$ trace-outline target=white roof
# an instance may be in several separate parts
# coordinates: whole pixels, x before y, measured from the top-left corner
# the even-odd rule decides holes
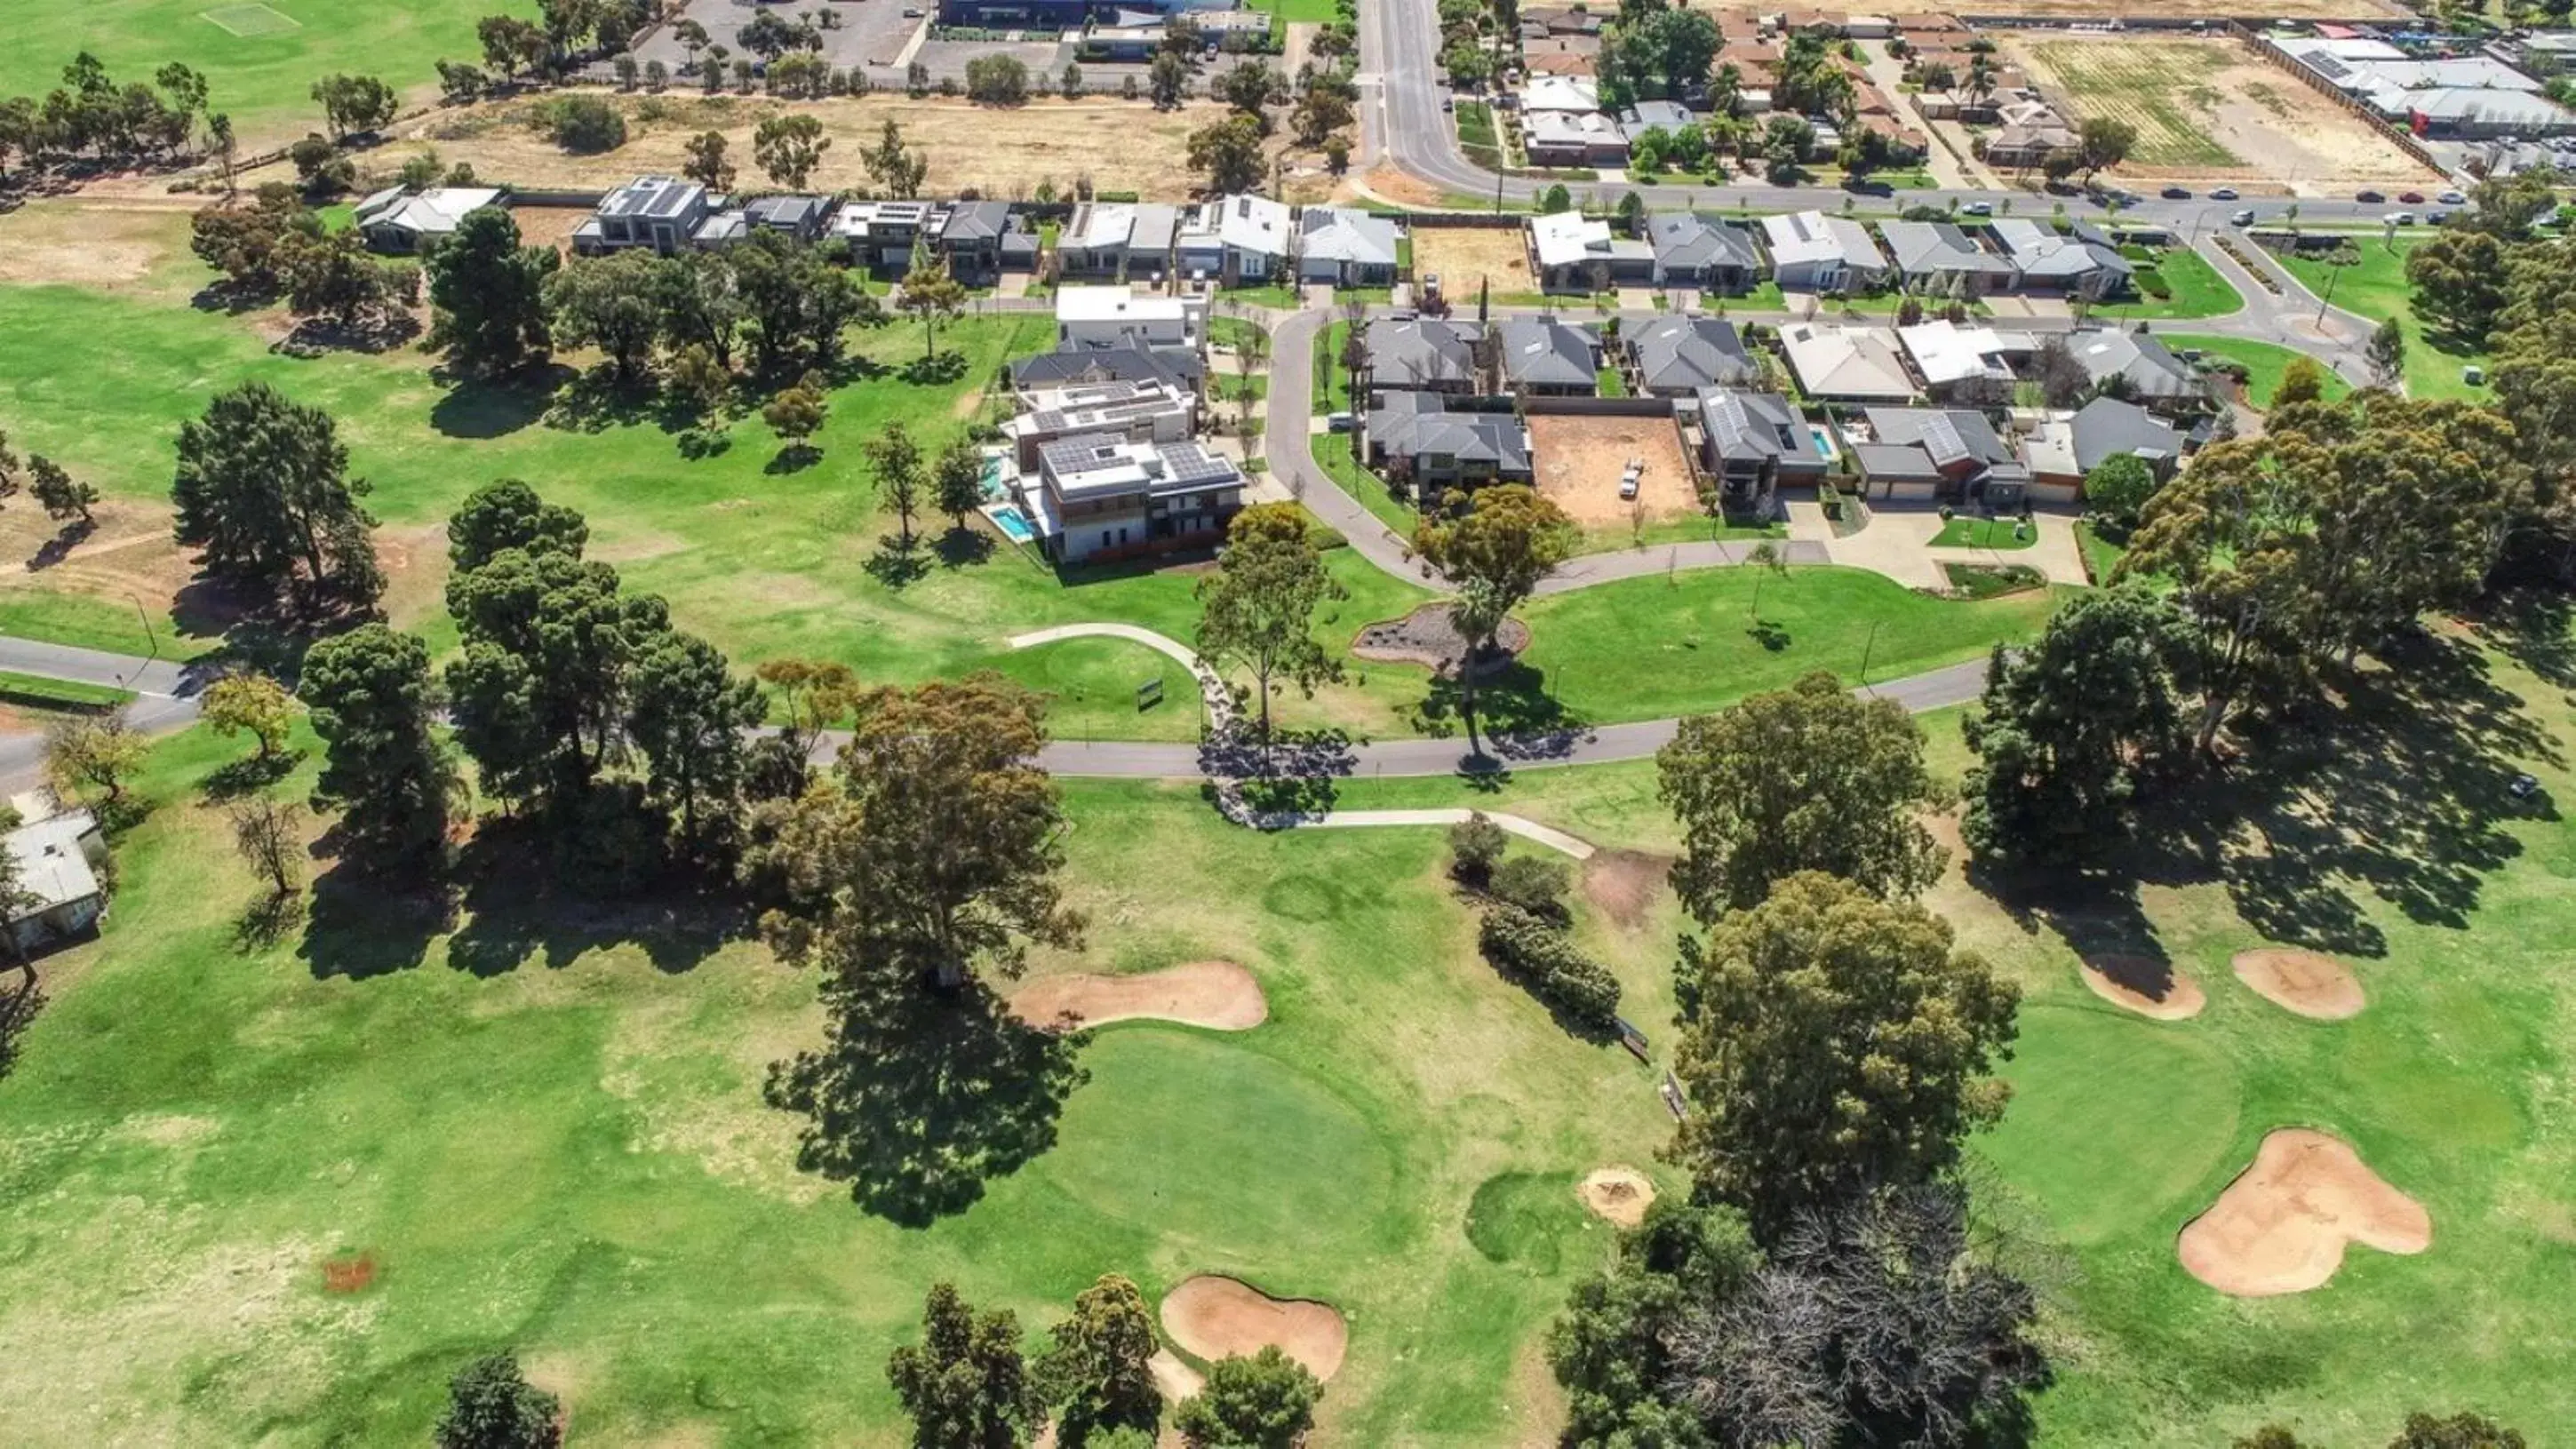
[[[397,189],[372,195],[355,212],[360,226],[393,226],[419,235],[445,235],[453,232],[466,214],[499,201],[502,193],[496,188],[437,187],[414,193],[403,193]]]
[[[1247,252],[1284,257],[1292,227],[1291,210],[1285,204],[1253,194],[1240,194],[1216,199],[1206,205],[1214,213],[1215,231],[1224,246]]]
[[[1525,113],[1544,111],[1592,112],[1600,109],[1597,83],[1590,77],[1542,75],[1528,80],[1520,94],[1520,109]]]
[[[2082,472],[2077,460],[2071,416],[2062,412],[2050,414],[2025,435],[2024,461],[2034,474],[2057,476],[2080,476]]]
[[[1060,245],[1081,248],[1095,248],[1126,245],[1132,233],[1136,216],[1136,206],[1125,203],[1094,203],[1082,213],[1082,229],[1060,237]]]
[[[1796,322],[1782,327],[1779,334],[1789,362],[1804,389],[1812,395],[1909,399],[1916,391],[1898,353],[1896,335],[1889,329]]]
[[[1392,219],[1354,208],[1308,206],[1300,217],[1302,256],[1312,259],[1394,266],[1398,258],[1398,233]]]
[[[81,844],[82,837],[99,828],[94,815],[86,809],[73,809],[8,833],[4,844],[16,864],[19,888],[34,899],[8,915],[13,923],[51,908],[100,894],[100,885]]]
[[[1927,382],[1936,385],[1999,373],[2010,375],[2004,358],[2037,352],[2036,338],[2025,332],[2002,332],[1987,326],[1959,327],[1944,319],[1896,329],[1901,343]]]
[[[1129,287],[1113,285],[1069,285],[1058,288],[1055,316],[1059,322],[1161,321],[1186,321],[1190,311],[1186,298],[1164,295],[1137,295]]]
[[[1538,261],[1543,268],[1576,263],[1592,256],[1609,256],[1612,250],[1610,228],[1606,221],[1588,218],[1576,210],[1529,218],[1528,224]]]
[[[1865,229],[1853,221],[1812,210],[1798,213],[1768,215],[1762,218],[1765,234],[1775,265],[1835,261],[1884,268],[1887,259]]]

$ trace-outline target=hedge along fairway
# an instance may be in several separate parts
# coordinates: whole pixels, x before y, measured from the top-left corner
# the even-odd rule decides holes
[[[1511,1439],[1543,1407],[1525,1370],[1545,1325],[1608,1232],[1588,1223],[1565,1184],[1601,1161],[1649,1162],[1670,1128],[1647,1074],[1621,1050],[1578,1044],[1475,956],[1471,915],[1448,891],[1438,829],[1254,834],[1221,823],[1190,787],[1069,786],[1071,902],[1092,919],[1088,950],[1046,955],[1035,972],[1138,972],[1205,958],[1246,962],[1272,999],[1270,1019],[1242,1033],[1131,1021],[1096,1031],[1050,1146],[961,1213],[916,1231],[862,1214],[841,1188],[795,1169],[796,1120],[760,1100],[765,1065],[819,1038],[811,974],[782,969],[755,943],[671,929],[660,908],[506,907],[477,892],[451,935],[424,934],[386,899],[271,950],[237,952],[232,922],[259,892],[190,785],[244,749],[197,731],[161,746],[144,787],[161,807],[120,846],[122,887],[103,939],[41,966],[51,997],[0,1097],[0,1325],[21,1347],[0,1361],[13,1434],[48,1443],[421,1442],[460,1363],[506,1343],[565,1398],[576,1441],[901,1443],[902,1425],[879,1368],[892,1345],[916,1337],[922,1293],[941,1277],[1038,1332],[1102,1271],[1133,1274],[1153,1304],[1190,1277],[1219,1274],[1345,1315],[1350,1345],[1326,1401],[1325,1443],[1485,1446]],[[1470,1240],[1479,1186],[1506,1173],[1547,1179],[1504,1262]],[[1661,1018],[1666,932],[1618,959],[1641,1012]],[[277,790],[301,797],[313,765]]]

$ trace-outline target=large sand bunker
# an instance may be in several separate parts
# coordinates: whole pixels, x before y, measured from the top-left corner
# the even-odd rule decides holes
[[[2252,990],[2278,1005],[2301,1016],[2323,1020],[2342,1020],[2358,1014],[2367,1005],[2364,990],[2350,968],[2334,958],[2304,950],[2269,948],[2236,953],[2231,964],[2237,977]]]
[[[2181,1020],[2196,1016],[2205,1007],[2205,995],[2196,981],[2169,962],[2141,955],[2110,954],[2087,958],[2081,969],[2086,984],[2095,994],[2129,1010],[2159,1020]]]
[[[1026,983],[1010,999],[1011,1009],[1025,1021],[1043,1028],[1067,1030],[1126,1019],[1168,1020],[1219,1030],[1246,1030],[1261,1024],[1267,1017],[1266,1001],[1255,978],[1244,967],[1225,961],[1197,961],[1155,972],[1126,975],[1076,974],[1048,977]]]
[[[2342,1141],[2309,1129],[2283,1129],[2267,1134],[2252,1165],[2178,1235],[2181,1264],[2202,1282],[2234,1296],[2269,1296],[2307,1291],[2325,1284],[2341,1266],[2346,1243],[2357,1241],[2390,1253],[2415,1254],[2431,1245],[2430,1216],[2419,1203],[2382,1180]]]
[[[1173,1342],[1194,1356],[1211,1362],[1228,1356],[1256,1354],[1262,1346],[1275,1344],[1321,1379],[1329,1380],[1340,1367],[1348,1344],[1344,1318],[1329,1305],[1309,1300],[1275,1299],[1238,1280],[1220,1276],[1198,1276],[1185,1281],[1166,1296],[1161,1305],[1162,1323]]]
[[[1652,1183],[1639,1172],[1622,1166],[1598,1169],[1582,1179],[1576,1191],[1588,1210],[1622,1228],[1633,1228],[1640,1225],[1656,1196]]]

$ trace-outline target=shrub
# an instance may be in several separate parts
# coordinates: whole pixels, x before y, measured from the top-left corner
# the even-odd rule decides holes
[[[1319,524],[1310,529],[1309,538],[1312,545],[1319,553],[1348,546],[1348,538],[1339,530]]]
[[[1606,1031],[1614,1025],[1621,989],[1615,977],[1604,967],[1581,952],[1562,928],[1511,903],[1497,901],[1487,907],[1480,925],[1479,947],[1490,963],[1563,1016],[1587,1028]]]
[[[1471,813],[1469,819],[1452,827],[1449,836],[1452,854],[1451,875],[1461,883],[1481,889],[1490,878],[1508,843],[1508,836],[1503,829],[1481,813]]]
[[[1492,870],[1486,893],[1535,916],[1562,924],[1569,919],[1564,901],[1571,882],[1571,871],[1562,861],[1536,856],[1523,856],[1503,861]]]
[[[628,129],[621,113],[600,96],[574,95],[557,98],[542,108],[539,124],[544,133],[567,151],[582,154],[594,154],[614,150],[626,143]]]

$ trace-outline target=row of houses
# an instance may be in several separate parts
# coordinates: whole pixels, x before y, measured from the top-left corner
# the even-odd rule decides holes
[[[1636,237],[1619,235],[1608,221],[1570,212],[1533,217],[1524,224],[1531,272],[1546,292],[1594,292],[1622,286],[1687,287],[1739,296],[1770,276],[1786,291],[1838,295],[1896,287],[1917,294],[1965,301],[1998,294],[2062,297],[2097,303],[2132,291],[2135,268],[2103,232],[2080,221],[2061,234],[2053,225],[2010,217],[1986,223],[1888,221],[1875,225],[1817,211],[1763,216],[1755,226],[1700,213],[1649,213]]]
[[[2090,329],[2070,334],[2065,343],[2095,391],[2079,410],[2017,412],[1921,381],[1905,359],[1966,354],[2011,380],[2041,351],[2036,339],[1933,324],[1902,331],[1800,324],[1780,329],[1781,362],[1809,405],[1841,404],[1840,423],[1810,422],[1730,320],[1674,315],[1648,318],[1606,339],[1601,330],[1548,316],[1486,322],[1380,317],[1367,328],[1369,406],[1360,424],[1366,463],[1428,498],[1451,488],[1533,479],[1536,463],[1520,412],[1540,399],[1593,396],[1600,371],[1616,371],[1628,396],[1669,403],[1702,470],[1732,509],[1765,512],[1780,486],[1848,472],[1875,496],[2015,506],[2026,500],[2073,501],[2084,475],[2115,454],[2135,454],[2166,475],[2208,431],[2199,413],[2207,396],[2189,366],[2146,335]],[[2017,422],[2007,443],[1988,418],[1989,408]]]
[[[1670,133],[1696,123],[1713,110],[1716,98],[1705,84],[1691,83],[1670,99],[1641,100],[1612,112],[1601,105],[1598,84],[1591,74],[1598,42],[1577,39],[1543,41],[1534,59],[1524,41],[1529,73],[1521,89],[1507,100],[1517,114],[1517,130],[1525,158],[1531,166],[1582,169],[1626,167],[1639,140],[1650,131]],[[1852,128],[1877,135],[1891,159],[1902,161],[1922,156],[1930,141],[1860,69],[1844,63],[1852,71],[1855,102]],[[1768,68],[1756,73],[1762,84],[1748,83],[1741,66],[1733,105],[1744,114],[1760,116],[1773,109]],[[1806,160],[1824,160],[1840,150],[1845,136],[1833,118],[1808,115],[1812,136]],[[1734,64],[1721,53],[1719,65]],[[1777,52],[1758,47],[1776,61]]]
[[[2345,96],[2380,117],[2423,136],[2471,139],[2576,133],[2576,113],[2544,94],[2544,83],[2491,54],[2453,54],[2446,49],[2412,53],[2361,27],[2319,26],[2315,34],[2266,36],[2265,43],[2328,89]]]
[[[1357,287],[1392,286],[1401,260],[1402,231],[1393,219],[1355,208],[1314,205],[1298,208],[1257,195],[1238,194],[1194,204],[1084,202],[1078,205],[1057,239],[1057,264],[1060,277],[1160,284],[1171,278],[1234,287],[1275,282],[1314,282]]]

